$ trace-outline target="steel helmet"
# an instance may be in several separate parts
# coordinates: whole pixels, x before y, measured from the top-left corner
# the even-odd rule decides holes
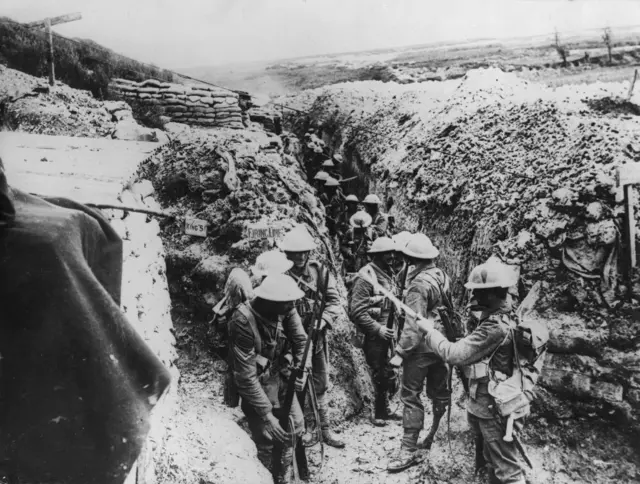
[[[373,194],[369,194],[364,198],[363,203],[366,204],[374,204],[379,205],[382,203],[380,199],[377,195]]]
[[[351,227],[358,228],[365,228],[370,226],[373,220],[371,216],[366,212],[361,210],[357,212],[351,216],[349,222]]]
[[[403,253],[408,256],[420,259],[433,259],[439,256],[439,250],[433,245],[429,237],[422,233],[416,233],[411,236],[402,250]]]
[[[394,242],[391,238],[382,236],[376,239],[372,244],[368,252],[369,254],[378,253],[391,252],[396,251],[396,246]]]
[[[326,180],[325,183],[325,187],[335,187],[339,186],[339,181],[334,178],[329,176]]]
[[[352,202],[359,203],[359,200],[356,195],[351,194],[346,197],[345,202]]]
[[[267,300],[277,302],[288,302],[297,300],[303,297],[304,293],[292,277],[285,274],[272,274],[267,276],[261,284],[255,289],[254,293],[256,297]]]
[[[325,181],[329,178],[329,174],[327,172],[323,171],[319,171],[314,177],[314,180],[318,180]]]
[[[514,271],[509,267],[500,261],[491,260],[475,267],[470,273],[468,281],[465,285],[465,288],[470,289],[503,288],[507,288],[517,284],[517,277]]]
[[[343,162],[343,158],[341,154],[336,154],[332,156],[334,157],[333,158],[336,162],[341,163]]]
[[[299,226],[286,233],[282,241],[279,245],[280,249],[286,252],[307,252],[315,249],[317,245],[305,226]]]
[[[252,274],[257,277],[263,277],[272,274],[281,274],[287,272],[293,266],[293,262],[288,259],[284,253],[277,250],[272,250],[262,253],[257,257],[255,265],[251,267]]]
[[[401,251],[405,248],[411,238],[413,234],[407,231],[403,231],[392,236],[392,238],[396,246],[396,250]]]
[[[332,160],[331,159],[327,159],[323,162],[322,167],[327,168],[332,168],[335,166]]]

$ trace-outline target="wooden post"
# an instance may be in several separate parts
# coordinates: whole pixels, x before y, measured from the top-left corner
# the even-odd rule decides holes
[[[634,76],[631,83],[627,98],[627,102],[628,101],[631,99],[636,81],[638,77],[638,71],[639,70],[635,69],[634,74]]]
[[[53,40],[51,26],[51,22],[49,18],[45,19],[45,20],[49,46],[48,61],[49,59],[49,82],[50,86],[54,86],[55,82],[54,59]]]
[[[626,238],[625,242],[628,248],[628,269],[627,273],[628,285],[628,295],[630,301],[633,297],[633,283],[634,269],[637,265],[635,226],[634,207],[634,194],[633,185],[629,184],[624,186],[625,220],[625,232]]]

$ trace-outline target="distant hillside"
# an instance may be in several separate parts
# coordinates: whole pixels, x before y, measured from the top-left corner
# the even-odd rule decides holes
[[[116,77],[140,81],[152,78],[174,82],[172,73],[146,65],[124,57],[91,40],[79,39],[75,42],[59,37],[54,37],[55,78],[74,88],[92,91],[95,97],[104,97],[110,79]],[[48,76],[48,65],[47,58],[48,44],[44,32],[36,29],[29,29],[4,17],[0,17],[0,64],[39,77]]]

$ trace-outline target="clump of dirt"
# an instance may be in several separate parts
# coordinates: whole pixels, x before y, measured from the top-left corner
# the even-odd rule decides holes
[[[640,115],[640,106],[625,99],[618,99],[607,97],[585,101],[588,106],[595,111],[604,114],[610,114],[633,115],[637,116]]]

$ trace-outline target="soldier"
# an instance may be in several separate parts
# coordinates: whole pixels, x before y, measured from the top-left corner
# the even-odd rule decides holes
[[[349,230],[350,226],[349,222],[351,218],[358,210],[359,205],[359,201],[356,195],[351,194],[347,196],[344,202],[344,208],[340,215],[338,225],[338,229],[341,234],[345,234]]]
[[[368,194],[363,201],[364,209],[372,216],[372,231],[374,239],[379,237],[388,235],[388,216],[380,211],[380,206],[382,203],[379,197],[374,194]]]
[[[371,216],[367,213],[363,211],[357,211],[349,220],[350,228],[346,233],[341,243],[341,249],[344,259],[344,269],[346,273],[354,273],[360,270],[363,266],[367,264],[367,254],[372,242],[372,238],[370,226],[372,221]]]
[[[517,323],[509,288],[518,283],[510,269],[500,262],[488,262],[474,268],[465,287],[472,290],[471,310],[481,312],[478,325],[468,336],[454,343],[450,342],[438,331],[426,325],[420,324],[421,330],[426,333],[426,345],[448,364],[464,366],[465,376],[469,378],[470,396],[467,406],[468,421],[482,447],[483,456],[488,465],[490,482],[521,484],[525,483],[524,471],[518,460],[517,441],[504,441],[503,436],[505,431],[499,417],[495,412],[498,405],[491,394],[493,385],[500,377],[507,378],[513,375],[516,368],[516,358],[513,329]],[[526,416],[529,412],[529,404],[534,398],[533,388],[540,374],[544,361],[544,350],[533,363],[520,362],[518,366],[522,373],[522,378],[516,378],[522,385],[524,399],[513,413],[515,419]],[[521,427],[521,422],[516,420],[516,427]]]
[[[389,463],[388,470],[393,472],[403,470],[419,462],[418,451],[418,437],[424,423],[424,407],[421,400],[421,395],[426,379],[427,395],[433,402],[433,423],[429,434],[422,445],[429,448],[450,398],[450,390],[448,386],[448,366],[426,344],[414,318],[407,316],[402,334],[395,349],[395,355],[390,362],[394,366],[403,366],[401,398],[404,405],[403,420],[404,434],[399,452]],[[407,276],[407,290],[405,302],[417,315],[434,319],[436,308],[443,305],[443,293],[449,296],[451,283],[449,277],[440,269],[436,267],[434,262],[440,253],[426,235],[419,233],[413,235],[403,251],[409,265],[413,266]]]
[[[358,331],[364,334],[364,342],[363,347],[367,363],[371,369],[375,388],[375,402],[371,422],[377,426],[386,426],[386,420],[401,419],[389,410],[389,399],[397,392],[397,372],[389,363],[391,346],[394,336],[394,328],[386,328],[390,312],[395,311],[391,303],[378,288],[380,286],[395,294],[397,288],[393,270],[396,246],[390,238],[382,237],[375,240],[368,251],[373,260],[358,271],[349,295],[349,317],[356,326]]]
[[[316,187],[317,192],[320,197],[324,192],[324,185],[326,181],[329,177],[328,173],[324,171],[320,171],[314,176],[313,181],[314,179],[313,185],[315,189]]]
[[[272,250],[262,253],[257,257],[255,265],[251,267],[251,272],[258,284],[261,284],[266,277],[271,274],[284,274],[292,268],[293,264],[286,256],[284,253],[277,250]]]
[[[290,370],[289,363],[291,356],[298,365],[303,357],[306,336],[300,318],[294,307],[294,302],[304,296],[293,279],[285,274],[268,275],[256,290],[254,299],[239,306],[235,311],[230,321],[231,363],[237,390],[242,398],[241,408],[247,419],[252,436],[257,446],[259,459],[268,469],[272,470],[271,458],[274,442],[285,446],[282,462],[282,474],[274,477],[276,483],[290,483],[293,460],[292,439],[301,435],[304,429],[304,419],[298,402],[295,397],[289,414],[293,421],[293,426],[288,434],[279,424]],[[303,377],[294,382],[298,391],[303,389],[305,382]]]
[[[337,233],[337,224],[340,215],[344,209],[341,194],[340,196],[339,182],[330,176],[325,182],[324,189],[324,195],[320,198],[325,206],[326,210],[327,227],[332,235]]]
[[[322,169],[327,172],[330,176],[334,178],[339,179],[339,171],[332,159],[327,159],[323,162],[322,167]]]
[[[324,275],[329,269],[319,262],[314,260],[310,260],[310,252],[316,248],[316,243],[303,225],[293,229],[286,234],[280,246],[293,265],[289,273],[294,278],[305,295],[297,304],[297,309],[305,325],[311,324],[308,316],[312,314],[315,294],[324,280]],[[340,301],[335,278],[330,275],[328,287],[323,290],[326,303],[318,338],[314,343],[312,358],[313,381],[317,395],[318,411],[321,423],[323,439],[328,445],[338,448],[342,448],[346,445],[330,430],[330,424],[328,416],[328,405],[326,393],[329,385],[328,366],[328,345],[326,332],[332,328],[334,322],[339,316],[341,312]],[[310,327],[305,327],[305,331],[309,332]]]

